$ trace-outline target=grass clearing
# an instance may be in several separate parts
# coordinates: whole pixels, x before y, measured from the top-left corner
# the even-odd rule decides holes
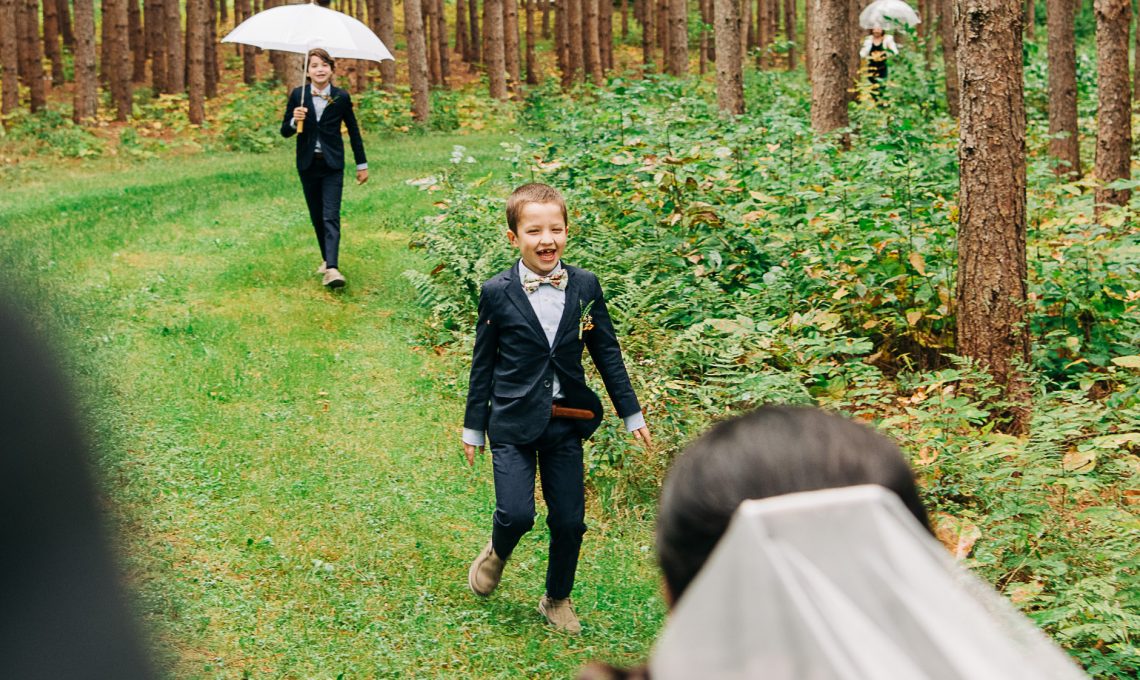
[[[499,160],[501,136],[427,136],[369,139],[371,180],[365,187],[345,186],[342,262],[350,285],[339,295],[324,291],[314,273],[318,258],[288,144],[267,155],[218,154],[128,162],[112,159],[11,174],[0,207],[8,238],[0,246],[0,263],[46,329],[54,333],[85,400],[135,591],[164,666],[178,678],[289,677],[568,677],[585,661],[602,658],[628,663],[643,659],[665,613],[651,556],[652,526],[647,508],[604,508],[593,498],[575,600],[587,628],[579,639],[548,632],[534,608],[542,591],[546,533],[541,521],[519,546],[500,592],[483,602],[466,591],[466,568],[487,537],[494,498],[488,459],[467,471],[458,446],[463,394],[450,386],[460,365],[414,344],[425,315],[400,272],[426,264],[407,245],[414,221],[431,211],[432,196],[404,182],[445,168],[454,143],[478,159],[471,175],[508,172]]]

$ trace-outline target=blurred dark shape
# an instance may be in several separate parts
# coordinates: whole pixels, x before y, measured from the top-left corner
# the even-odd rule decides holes
[[[16,680],[139,679],[155,677],[122,586],[97,497],[89,450],[79,425],[73,401],[51,355],[31,331],[27,318],[0,302],[0,677]]]

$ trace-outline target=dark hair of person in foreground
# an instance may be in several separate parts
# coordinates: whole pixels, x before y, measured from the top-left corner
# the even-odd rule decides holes
[[[0,677],[23,680],[100,679],[131,680],[155,677],[126,600],[109,544],[86,446],[71,397],[43,343],[31,334],[27,320],[0,302]]]

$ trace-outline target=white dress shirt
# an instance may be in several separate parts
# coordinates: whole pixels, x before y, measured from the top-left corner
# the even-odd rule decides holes
[[[560,290],[551,285],[542,284],[535,292],[528,294],[528,299],[538,319],[550,346],[553,347],[555,336],[561,321],[565,307],[566,290]],[[485,445],[485,433],[475,430],[463,428],[463,443],[479,446]],[[640,411],[623,419],[627,430],[632,432],[645,426],[644,416]],[[554,400],[564,397],[556,371],[552,371],[552,396]],[[534,277],[543,276],[532,271],[520,260],[518,264],[520,285],[528,273]],[[562,270],[562,266],[559,262],[548,275],[552,275]]]

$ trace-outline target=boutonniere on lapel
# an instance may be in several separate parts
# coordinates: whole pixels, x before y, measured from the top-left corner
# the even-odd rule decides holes
[[[579,300],[580,312],[578,340],[582,340],[584,333],[593,329],[594,326],[590,312],[594,303],[594,299],[585,304]]]
[[[321,93],[313,93],[313,95],[326,101],[326,104],[330,105],[338,101],[339,97]]]

